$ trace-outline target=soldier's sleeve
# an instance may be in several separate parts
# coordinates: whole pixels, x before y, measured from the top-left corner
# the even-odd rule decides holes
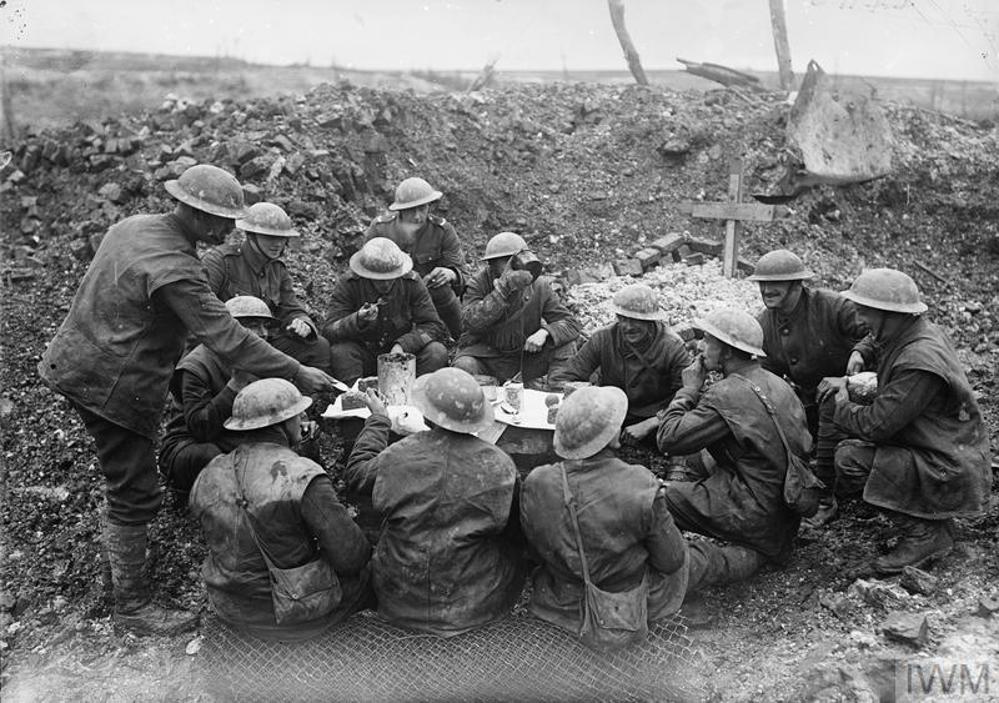
[[[208,278],[208,283],[210,288],[215,295],[221,299],[230,297],[222,289],[225,282],[225,264],[224,257],[218,247],[208,251],[202,259],[202,263]]]
[[[682,567],[687,557],[687,543],[677,527],[671,514],[668,509],[664,489],[660,488],[653,502],[651,513],[651,524],[644,543],[649,554],[649,561],[652,567],[661,573],[668,574],[673,573]]]
[[[180,392],[184,418],[190,434],[200,442],[212,442],[220,436],[224,430],[223,423],[231,415],[232,407],[236,392],[227,384],[217,392],[198,375],[187,371],[180,371]]]
[[[886,386],[878,389],[878,393],[872,405],[862,405],[849,402],[839,402],[835,403],[834,420],[837,427],[854,437],[876,443],[889,441],[902,429],[911,423],[938,396],[946,391],[947,385],[945,379],[930,372],[918,369],[902,369]]]
[[[295,292],[291,275],[283,264],[280,268],[279,281],[279,310],[277,316],[282,324],[286,325],[295,319],[303,319],[315,333],[316,329],[306,309]]]
[[[301,509],[302,520],[307,526],[310,534],[316,539],[321,557],[331,566],[336,574],[351,576],[359,573],[370,559],[371,547],[362,530],[351,518],[345,507],[337,499],[331,478],[327,475],[319,475],[312,479],[302,496]]]
[[[457,295],[462,295],[467,285],[468,272],[462,245],[454,227],[449,223],[443,220],[442,225],[443,232],[441,257],[443,265],[454,271],[457,277],[451,285]]]
[[[357,315],[360,306],[355,303],[350,289],[345,280],[341,280],[334,288],[325,320],[322,327],[322,334],[331,342],[360,338],[363,326]]]
[[[707,402],[698,402],[699,392],[694,392],[682,387],[675,395],[669,406],[659,414],[660,424],[657,434],[657,443],[660,450],[673,455],[681,455],[694,453],[724,438],[729,432],[727,424],[722,416]]]
[[[542,303],[542,328],[547,330],[554,346],[558,347],[576,339],[582,330],[582,325],[554,293],[547,282],[538,287],[543,298]]]
[[[762,347],[766,356],[760,359],[761,365],[764,369],[780,377],[784,377],[788,373],[789,369],[780,359],[779,350],[773,343],[774,336],[768,312],[765,308],[758,316],[757,319],[764,333],[763,345]]]
[[[156,302],[163,304],[172,310],[196,339],[221,357],[228,367],[246,370],[261,378],[274,377],[292,379],[298,375],[302,365],[294,359],[273,348],[267,342],[241,326],[230,314],[226,307],[210,289],[203,278],[174,281],[158,288],[153,295]]]
[[[462,323],[465,330],[471,333],[481,333],[485,331],[492,325],[503,318],[507,308],[507,299],[494,288],[485,291],[485,276],[475,276],[470,282],[466,290],[462,308]]]
[[[406,291],[410,298],[410,305],[412,312],[413,329],[395,340],[407,353],[415,353],[431,342],[435,341],[442,342],[447,339],[448,333],[435,308],[433,302],[425,285],[417,276],[407,282]]]
[[[588,381],[592,375],[601,365],[600,337],[595,336],[582,345],[568,362],[563,365],[556,365],[549,374],[549,380],[551,384],[556,385],[570,381]]]
[[[350,490],[364,494],[370,494],[377,474],[378,463],[375,459],[388,445],[391,422],[387,415],[373,414],[366,419],[363,427],[356,439],[345,468],[345,480]]]

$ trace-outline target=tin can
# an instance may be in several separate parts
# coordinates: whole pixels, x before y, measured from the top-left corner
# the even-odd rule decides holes
[[[510,382],[504,385],[505,399],[507,404],[512,410],[515,416],[519,415],[522,409],[524,388],[523,383],[518,383]]]

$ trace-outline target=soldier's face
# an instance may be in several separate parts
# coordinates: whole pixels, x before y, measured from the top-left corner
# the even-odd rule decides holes
[[[429,215],[429,204],[425,204],[420,206],[399,211],[399,221],[404,224],[421,226],[426,223]]]
[[[269,338],[270,334],[270,321],[265,318],[240,318],[240,322],[242,326],[257,336],[265,340]]]
[[[801,285],[799,281],[760,281],[759,286],[764,305],[769,309],[785,313],[791,312],[797,304],[800,297]]]
[[[221,217],[207,213],[199,212],[198,217],[200,239],[212,245],[219,245],[225,242],[227,235],[231,232],[235,225],[235,221],[233,219]]]
[[[257,233],[247,235],[250,241],[263,255],[269,259],[278,259],[283,253],[287,244],[287,238],[283,237],[273,236]]]
[[[639,344],[649,339],[653,336],[655,328],[655,323],[650,321],[634,319],[618,315],[617,318],[617,323],[624,339],[631,344]]]
[[[726,345],[721,342],[709,334],[705,333],[704,338],[699,346],[700,352],[703,356],[705,368],[710,371],[722,371]]]

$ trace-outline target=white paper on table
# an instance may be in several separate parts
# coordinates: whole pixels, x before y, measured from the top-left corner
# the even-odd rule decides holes
[[[494,412],[496,420],[512,426],[528,429],[554,430],[555,425],[548,422],[548,407],[545,402],[546,398],[551,395],[558,395],[560,407],[564,399],[562,393],[552,393],[524,388],[522,406],[519,416],[514,416],[512,409],[506,402],[504,389],[501,385],[496,392],[496,397],[499,402],[494,403]]]

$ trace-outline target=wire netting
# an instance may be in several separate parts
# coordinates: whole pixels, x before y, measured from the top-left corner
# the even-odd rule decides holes
[[[526,614],[512,615],[471,632],[448,638],[414,632],[393,626],[372,613],[364,611],[316,639],[297,642],[263,640],[235,630],[212,614],[206,620],[200,660],[207,690],[220,700],[249,701],[666,701],[702,699],[703,693],[691,680],[699,661],[680,615],[655,623],[643,645],[610,654],[600,654],[585,647],[571,634]]]

